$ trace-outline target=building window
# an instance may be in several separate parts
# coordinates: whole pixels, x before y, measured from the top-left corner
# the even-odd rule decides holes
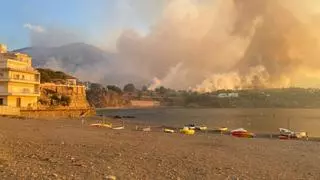
[[[0,105],[4,105],[4,101],[3,98],[0,98]]]
[[[21,107],[21,98],[17,98],[16,101],[16,107]]]

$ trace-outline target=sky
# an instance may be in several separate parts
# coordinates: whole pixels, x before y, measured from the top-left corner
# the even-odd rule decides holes
[[[320,38],[320,0],[164,0],[7,0],[3,0],[1,14],[0,43],[6,43],[10,50],[32,46],[59,46],[70,43],[82,42],[96,46],[106,51],[115,50],[108,60],[93,65],[89,63],[90,59],[86,59],[80,68],[74,70],[74,68],[66,69],[63,63],[73,64],[62,59],[53,59],[53,62],[62,62],[61,68],[66,72],[76,74],[82,79],[86,80],[88,72],[100,71],[95,82],[109,82],[113,80],[124,83],[130,82],[144,84],[154,80],[164,86],[177,89],[195,88],[206,91],[224,88],[246,87],[253,83],[262,84],[267,87],[276,87],[299,86],[306,81],[305,87],[312,87],[319,82],[320,66],[319,60]],[[309,77],[318,79],[311,81]],[[42,61],[50,62],[49,58]],[[74,61],[81,61],[75,57]]]
[[[14,49],[32,46],[32,41],[30,35],[32,33],[44,33],[52,29],[64,32],[73,33],[78,37],[76,41],[82,41],[100,46],[111,46],[124,29],[134,29],[143,33],[147,33],[149,28],[154,22],[157,17],[161,12],[161,8],[162,0],[152,4],[146,0],[58,0],[51,1],[35,0],[11,0],[1,2],[2,10],[0,21],[2,24],[0,30],[0,43],[7,44],[9,49]]]

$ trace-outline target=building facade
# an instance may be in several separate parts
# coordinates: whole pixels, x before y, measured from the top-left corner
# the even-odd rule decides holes
[[[238,98],[239,96],[239,94],[237,93],[221,93],[216,96],[219,98]]]
[[[9,52],[7,50],[7,46],[0,44],[0,105],[5,106],[27,108],[32,108],[37,107],[38,98],[40,95],[40,73],[32,67],[32,61],[31,57],[25,54]]]

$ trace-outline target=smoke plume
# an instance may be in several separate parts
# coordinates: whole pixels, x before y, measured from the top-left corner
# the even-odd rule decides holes
[[[312,0],[301,1],[296,0],[172,0],[165,1],[162,15],[150,29],[148,33],[141,35],[133,29],[124,30],[116,42],[116,51],[107,67],[95,66],[101,77],[100,81],[110,83],[122,84],[129,82],[140,84],[152,83],[149,88],[155,88],[159,86],[164,86],[177,89],[193,88],[194,90],[207,92],[222,89],[271,88],[294,86],[312,87],[317,84],[320,67],[319,40],[320,21],[318,1]]]

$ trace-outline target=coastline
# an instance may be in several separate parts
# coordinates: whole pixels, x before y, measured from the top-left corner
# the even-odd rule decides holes
[[[98,121],[98,117],[87,118],[83,126],[80,119],[60,119],[53,121],[46,119],[32,119],[0,118],[0,177],[7,179],[13,178],[26,179],[103,179],[110,175],[115,176],[119,179],[223,179],[278,179],[320,179],[320,170],[318,153],[320,149],[319,142],[287,140],[279,140],[263,138],[245,139],[210,133],[197,133],[192,136],[183,135],[179,133],[169,134],[164,133],[161,126],[151,125],[152,132],[143,132],[134,130],[136,125],[144,127],[150,125],[142,123],[125,120],[125,129],[119,130],[91,127],[89,125]],[[115,119],[106,119],[116,127],[122,125],[122,121]],[[298,160],[299,168],[294,165]]]
[[[110,107],[98,108],[94,108],[98,111],[105,110],[116,110],[120,109],[120,110],[135,109],[152,109],[167,108],[172,108],[167,106],[161,106],[149,107],[145,107],[129,106],[124,106],[122,107]]]

